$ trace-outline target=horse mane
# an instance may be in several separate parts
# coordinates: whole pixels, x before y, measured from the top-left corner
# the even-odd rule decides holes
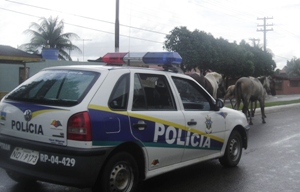
[[[212,75],[217,79],[223,78],[222,77],[222,75],[216,72],[210,72],[206,74],[211,74]]]
[[[266,89],[267,93],[271,92],[270,91],[270,81],[268,77],[266,76],[261,76],[256,79],[260,79],[259,80],[265,89]]]

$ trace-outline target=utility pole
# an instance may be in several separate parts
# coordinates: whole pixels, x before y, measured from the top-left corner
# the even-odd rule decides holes
[[[260,41],[260,39],[250,38],[248,39],[251,40],[253,45],[253,47],[258,46]],[[258,43],[256,43],[257,40]]]
[[[119,0],[116,0],[116,13],[115,28],[115,52],[119,52]]]
[[[273,24],[267,24],[266,21],[268,19],[273,19],[273,17],[269,18],[270,17],[265,17],[261,18],[257,18],[257,20],[263,20],[264,22],[264,24],[262,25],[256,25],[259,27],[264,27],[256,30],[259,32],[264,32],[264,51],[266,51],[266,32],[269,31],[273,31],[273,28],[269,29],[266,28],[269,26],[273,26]]]
[[[83,44],[83,51],[82,49],[83,57],[83,62],[84,60],[84,42],[87,41],[91,41],[91,39],[76,39],[78,40],[82,40]]]

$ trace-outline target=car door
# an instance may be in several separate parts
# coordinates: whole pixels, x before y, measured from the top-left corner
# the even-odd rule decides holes
[[[148,166],[150,170],[175,164],[181,162],[181,156],[182,158],[185,143],[186,133],[185,119],[181,111],[178,110],[176,103],[167,78],[163,73],[159,74],[150,72],[148,73],[133,73],[131,79],[133,83],[132,87],[133,87],[132,93],[131,108],[129,111],[130,122],[133,136],[142,143],[148,157]]]
[[[223,145],[225,133],[225,114],[219,111],[213,110],[213,105],[214,100],[210,96],[199,84],[194,81],[190,79],[178,77],[173,76],[172,78],[180,96],[182,102],[183,108],[183,113],[185,117],[186,123],[188,130],[185,141],[185,148],[183,157],[181,161],[185,161],[210,155],[214,155],[219,154],[221,150]]]

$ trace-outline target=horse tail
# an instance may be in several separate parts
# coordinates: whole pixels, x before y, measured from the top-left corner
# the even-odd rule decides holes
[[[240,104],[242,97],[242,86],[240,81],[238,81],[235,85],[235,94],[236,102],[235,109],[236,109],[238,110],[240,106]]]

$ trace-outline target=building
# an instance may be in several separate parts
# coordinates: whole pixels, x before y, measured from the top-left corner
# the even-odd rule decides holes
[[[300,94],[300,76],[292,76],[287,74],[285,68],[283,68],[280,72],[280,73],[273,76],[274,79],[276,84],[276,94],[281,95],[296,94]]]
[[[30,54],[15,48],[8,46],[0,45],[0,99],[6,94],[12,90],[24,81],[46,67],[56,66],[73,65],[101,65],[105,63],[97,61],[91,62],[77,62],[71,61],[55,60],[45,59],[42,55],[38,55]]]

